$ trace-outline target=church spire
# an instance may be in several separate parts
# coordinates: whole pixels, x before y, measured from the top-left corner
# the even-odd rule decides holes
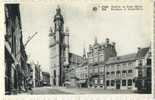
[[[94,44],[97,44],[98,42],[96,35],[94,39]]]
[[[56,9],[56,13],[54,17],[54,21],[55,25],[54,23],[55,27],[54,25],[55,29],[54,27],[54,32],[59,31],[63,32],[63,27],[64,21],[63,17],[61,13],[61,8],[58,6]]]
[[[57,14],[61,14],[61,9],[59,5],[58,4],[56,11]]]
[[[84,47],[83,50],[83,58],[86,59],[86,51]]]

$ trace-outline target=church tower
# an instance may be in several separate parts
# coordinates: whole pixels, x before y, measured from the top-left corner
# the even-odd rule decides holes
[[[51,26],[50,28],[50,32],[49,36],[50,42],[49,49],[50,47],[50,66],[51,78],[50,82],[51,80],[51,85],[54,86],[63,86],[63,84],[65,80],[65,75],[64,70],[65,72],[65,66],[69,66],[68,65],[69,60],[68,62],[69,46],[69,33],[67,28],[65,33],[64,30],[64,21],[63,17],[61,13],[61,9],[58,7],[56,10],[56,14],[55,14],[53,22],[54,24],[54,29],[53,31]]]

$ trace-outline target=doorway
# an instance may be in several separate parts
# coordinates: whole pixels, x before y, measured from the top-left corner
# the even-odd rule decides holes
[[[116,80],[116,89],[120,89],[120,80]]]
[[[54,70],[54,74],[53,85],[56,86],[56,70]]]

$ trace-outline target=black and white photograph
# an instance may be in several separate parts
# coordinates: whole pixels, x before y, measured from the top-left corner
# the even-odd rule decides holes
[[[153,93],[152,85],[154,80],[152,80],[153,73],[152,52],[153,46],[152,29],[152,19],[150,10],[151,0],[141,2],[143,1],[134,0],[137,2],[125,2],[113,3],[106,1],[101,3],[97,2],[66,2],[61,3],[51,2],[44,3],[42,2],[4,3],[4,25],[5,29],[4,38],[4,77],[4,87],[5,95],[54,95],[61,94],[70,95],[74,94],[78,95],[89,94],[98,94],[102,95],[109,94],[137,94],[142,95],[146,94],[148,95]]]

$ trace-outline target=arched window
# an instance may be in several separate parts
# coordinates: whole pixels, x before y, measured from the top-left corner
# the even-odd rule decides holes
[[[128,81],[128,86],[132,86],[132,80],[130,78]]]
[[[151,65],[151,59],[147,59],[147,65]]]
[[[54,70],[54,77],[56,77],[56,70]]]
[[[115,84],[115,80],[111,80],[111,86],[114,86]]]
[[[120,76],[120,71],[117,71],[116,74],[116,76]]]
[[[126,80],[122,80],[122,86],[126,86]]]
[[[109,80],[106,81],[106,86],[109,86]]]

